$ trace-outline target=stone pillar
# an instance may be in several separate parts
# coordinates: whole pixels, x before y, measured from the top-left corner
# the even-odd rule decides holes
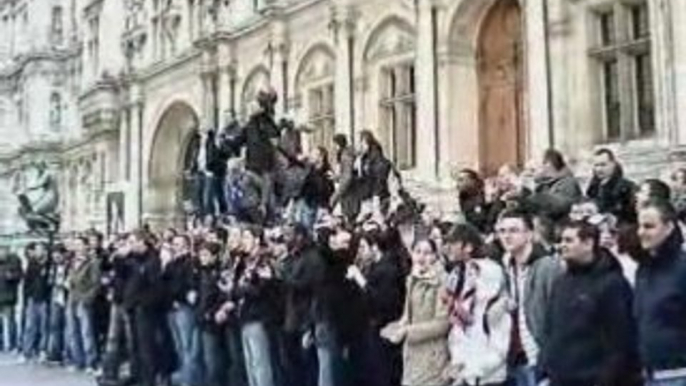
[[[273,41],[270,42],[266,52],[269,57],[270,82],[270,86],[277,92],[278,98],[275,108],[277,117],[286,113],[288,94],[288,59],[289,49],[285,27],[284,23],[280,21],[275,24],[273,35]]]
[[[231,102],[231,74],[232,70],[229,66],[221,67],[218,72],[218,83],[217,87],[219,116],[219,127],[220,129],[224,127],[228,124],[228,112],[232,109]]]
[[[131,134],[129,143],[130,149],[129,175],[130,179],[126,191],[126,226],[128,230],[142,226],[142,197],[143,189],[142,170],[143,166],[142,147],[142,127],[143,99],[139,84],[132,84],[130,92],[130,103],[129,107],[130,115],[130,132]]]
[[[128,108],[123,108],[120,113],[119,130],[118,158],[119,162],[118,169],[118,181],[122,184],[129,180],[129,171],[128,169],[130,149],[129,145],[131,141],[130,134],[130,113]]]
[[[434,0],[419,0],[418,2],[416,63],[416,85],[417,124],[416,153],[417,177],[423,180],[428,180],[437,177],[437,128],[437,123],[436,73],[436,55],[435,51],[436,43],[434,33],[434,25],[437,21]]]
[[[672,1],[666,0],[662,3],[668,4],[672,8],[669,14],[669,18],[668,24],[671,28],[673,56],[672,61],[674,76],[674,107],[676,112],[675,121],[675,125],[677,132],[677,143],[686,145],[686,2],[682,1]]]
[[[551,107],[548,93],[551,85],[547,69],[548,55],[546,51],[546,43],[542,40],[546,35],[548,24],[545,19],[543,0],[525,1],[524,12],[524,34],[526,58],[524,61],[527,73],[525,89],[527,90],[528,126],[528,158],[537,158],[544,150],[550,146],[550,124],[551,120],[550,113]]]
[[[678,92],[679,72],[677,65],[684,57],[679,58],[679,41],[683,41],[680,37],[686,36],[686,29],[680,26],[686,21],[682,15],[686,10],[682,2],[666,1],[656,1],[648,3],[651,31],[651,48],[654,86],[655,120],[657,138],[664,145],[674,145],[686,143],[686,136],[682,134],[678,123],[679,105]]]
[[[334,38],[336,53],[336,62],[334,86],[334,93],[336,132],[347,135],[352,141],[353,133],[353,108],[352,99],[353,89],[351,59],[355,36],[355,25],[352,8],[333,8],[331,19],[331,27]]]
[[[214,93],[213,84],[217,75],[215,61],[212,53],[208,51],[203,51],[202,64],[200,76],[201,78],[203,94],[202,103],[202,110],[200,120],[200,130],[207,130],[214,127],[215,102],[216,104]]]
[[[220,44],[217,49],[217,60],[219,65],[217,91],[218,95],[219,123],[220,128],[226,127],[227,122],[227,113],[234,108],[233,103],[236,103],[233,99],[232,80],[234,76],[234,65],[230,46],[227,44]]]

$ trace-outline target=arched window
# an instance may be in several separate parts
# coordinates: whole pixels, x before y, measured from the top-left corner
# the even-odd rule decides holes
[[[56,132],[61,131],[62,121],[62,99],[59,93],[55,92],[51,95],[50,102],[50,127],[51,131]]]

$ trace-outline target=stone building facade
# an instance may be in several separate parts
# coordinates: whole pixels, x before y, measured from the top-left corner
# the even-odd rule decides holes
[[[582,169],[590,151],[599,144],[615,148],[635,176],[654,175],[682,161],[686,142],[686,2],[663,0],[101,0],[0,0],[0,36],[12,36],[0,41],[0,119],[2,170],[3,233],[16,229],[12,191],[19,191],[35,160],[46,159],[60,180],[63,229],[132,228],[144,222],[159,225],[182,221],[180,190],[192,133],[225,124],[230,110],[245,118],[257,90],[271,85],[279,95],[277,114],[293,117],[305,130],[309,145],[328,144],[336,131],[356,138],[361,130],[372,129],[414,189],[435,204],[446,205],[455,167],[473,167],[491,173],[503,164],[523,164],[551,146],[564,150]]]

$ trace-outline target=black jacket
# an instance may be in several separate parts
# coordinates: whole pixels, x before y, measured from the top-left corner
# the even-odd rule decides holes
[[[206,331],[219,333],[223,327],[215,323],[214,316],[223,303],[224,296],[218,285],[220,278],[220,267],[217,263],[216,265],[206,266],[200,267],[198,271],[198,303],[196,309],[196,315],[200,328]]]
[[[625,280],[620,265],[608,251],[600,249],[596,254],[596,259],[592,264],[584,266],[569,264],[567,272],[558,278],[554,287],[549,308],[548,339],[542,351],[542,363],[553,384],[573,385],[626,386],[641,385],[641,370],[638,353],[635,320],[632,314],[632,292],[629,283]]]
[[[155,251],[148,251],[142,254],[134,253],[128,258],[131,270],[130,275],[124,284],[123,295],[123,306],[128,310],[134,310],[146,312],[155,312],[164,311],[167,304],[165,294],[164,283],[162,279],[162,275],[161,262]]]
[[[49,281],[50,271],[50,265],[49,261],[38,262],[35,260],[30,260],[24,275],[24,298],[41,302],[50,300],[50,285]]]
[[[227,169],[227,164],[226,162],[230,155],[230,154],[217,144],[216,135],[214,131],[209,131],[205,145],[205,155],[206,169],[217,177],[222,178],[226,175]]]
[[[402,265],[394,255],[386,254],[378,261],[371,264],[366,271],[365,275],[367,282],[365,293],[370,314],[370,321],[374,327],[381,328],[392,322],[397,320],[401,317],[404,305],[406,288]]]
[[[306,179],[302,190],[301,195],[308,205],[317,208],[326,208],[328,207],[335,188],[333,182],[327,174],[329,170],[319,169],[312,167]]]
[[[112,268],[109,274],[109,284],[108,288],[110,292],[110,299],[114,304],[121,305],[124,299],[124,294],[128,280],[135,272],[137,263],[131,255],[127,256],[118,256],[112,255]]]
[[[637,271],[635,293],[635,306],[639,329],[640,347],[643,362],[645,367],[652,370],[661,370],[680,369],[686,367],[686,302],[686,255],[682,248],[683,238],[679,231],[675,230],[659,249],[655,256],[651,256],[641,262]]]
[[[15,255],[9,254],[0,257],[0,308],[15,305],[18,299],[18,289],[22,276],[21,260]]]
[[[363,200],[377,196],[383,199],[390,196],[388,185],[388,181],[392,168],[391,162],[382,154],[380,150],[372,150],[362,156],[360,176],[360,193]]]
[[[241,141],[246,147],[246,155],[245,168],[260,175],[264,173],[273,171],[276,165],[276,149],[272,141],[279,138],[279,131],[272,117],[265,113],[260,113],[251,117],[243,132],[243,137]]]
[[[269,264],[269,256],[258,257],[261,261],[258,265],[259,269],[252,269],[247,266],[245,262],[240,263],[236,270],[236,275],[237,281],[232,295],[233,299],[238,306],[237,313],[240,322],[244,323],[255,322],[261,322],[267,324],[273,324],[277,322],[280,315],[278,284],[271,266]],[[261,276],[258,271],[270,271],[270,277]]]
[[[636,223],[636,214],[634,202],[634,196],[636,189],[636,185],[623,177],[623,171],[618,167],[613,176],[604,185],[596,176],[592,179],[587,190],[587,196],[594,200],[601,213],[609,213],[613,215],[622,223]]]
[[[461,191],[459,194],[459,198],[460,208],[467,222],[475,227],[483,233],[488,233],[492,230],[493,226],[490,209],[490,206],[486,204],[484,193],[480,191]]]
[[[163,268],[162,278],[169,307],[175,303],[188,305],[187,297],[190,291],[194,288],[196,281],[196,272],[194,262],[191,256],[186,256],[175,259]]]
[[[285,294],[286,300],[285,311],[284,328],[286,332],[300,332],[308,330],[311,326],[312,322],[312,316],[311,311],[315,294],[315,285],[318,281],[318,279],[323,273],[322,257],[319,249],[315,244],[311,244],[304,247],[299,252],[293,252],[282,261],[280,276]]]

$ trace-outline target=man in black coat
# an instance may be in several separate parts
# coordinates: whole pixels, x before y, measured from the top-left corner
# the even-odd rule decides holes
[[[636,223],[636,216],[634,198],[636,190],[636,185],[624,177],[622,167],[617,161],[613,152],[608,149],[601,149],[595,152],[593,171],[593,177],[587,190],[587,196],[595,202],[601,213],[606,213],[614,215],[620,223]]]
[[[599,230],[587,222],[572,222],[565,226],[562,234],[561,253],[567,264],[567,272],[558,278],[555,283],[548,312],[549,338],[542,349],[540,364],[544,373],[549,377],[552,386],[637,386],[642,384],[636,337],[637,332],[635,320],[632,313],[632,296],[631,287],[624,277],[620,265],[609,252],[599,247]]]
[[[273,108],[276,101],[276,94],[272,91],[266,92],[262,91],[258,94],[257,101],[260,110],[255,114],[251,116],[249,121],[243,131],[242,138],[240,142],[245,144],[246,148],[245,168],[248,172],[253,173],[260,178],[262,185],[262,198],[260,207],[262,212],[266,214],[274,189],[274,178],[273,174],[276,167],[276,157],[277,145],[279,137],[279,130],[274,120],[274,113]]]
[[[639,225],[638,234],[642,247],[650,254],[640,261],[636,277],[635,298],[635,311],[637,316],[639,331],[639,346],[645,371],[648,375],[646,386],[669,385],[683,385],[686,381],[686,326],[683,322],[686,318],[686,254],[683,249],[684,238],[677,224],[677,213],[668,201],[655,201],[646,203],[639,212]]]
[[[130,255],[130,262],[132,269],[123,289],[123,300],[122,304],[131,318],[133,341],[131,365],[135,380],[142,386],[155,386],[157,379],[170,380],[172,371],[176,368],[177,362],[174,351],[172,335],[164,321],[167,302],[162,273],[161,261],[156,250],[152,246],[144,232],[136,232],[129,237]]]

